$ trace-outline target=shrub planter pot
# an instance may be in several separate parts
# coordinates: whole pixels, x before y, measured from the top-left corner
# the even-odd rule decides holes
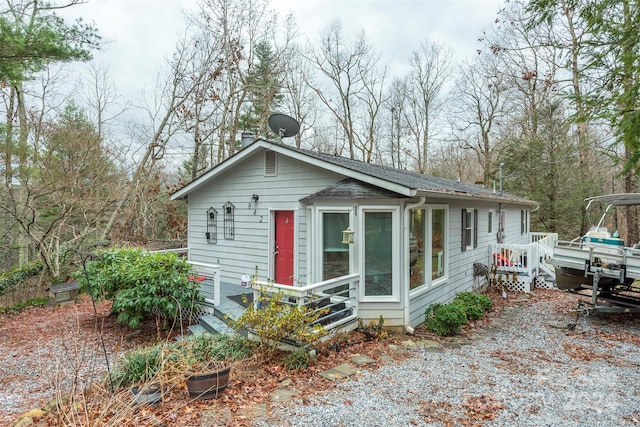
[[[213,398],[217,398],[219,393],[223,391],[228,386],[231,366],[210,366],[209,369],[204,369],[200,371],[191,370],[187,371],[187,377],[186,382],[189,393],[191,397],[203,400]]]
[[[162,400],[162,391],[160,385],[156,383],[144,386],[134,386],[131,390],[133,395],[133,399],[134,403],[139,404],[156,404]]]

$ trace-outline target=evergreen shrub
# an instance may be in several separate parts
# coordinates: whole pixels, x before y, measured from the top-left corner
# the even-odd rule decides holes
[[[468,320],[476,320],[482,318],[485,312],[489,310],[493,305],[493,301],[487,295],[471,292],[461,292],[456,295],[453,301],[459,304],[465,311]]]
[[[449,302],[451,303],[443,304],[437,303],[431,306],[426,310],[425,317],[425,322],[428,329],[441,336],[453,336],[460,332],[461,327],[467,322],[467,318],[465,310],[461,305],[455,302]]]

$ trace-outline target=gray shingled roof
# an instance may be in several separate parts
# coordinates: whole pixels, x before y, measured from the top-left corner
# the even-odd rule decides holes
[[[347,158],[298,148],[283,144],[276,144],[278,151],[287,150],[311,159],[333,165],[340,168],[352,171],[356,174],[369,176],[374,179],[384,181],[390,184],[414,191],[418,196],[441,195],[445,197],[473,197],[531,205],[537,204],[530,200],[505,193],[501,194],[479,186],[467,183],[381,166]],[[271,145],[275,143],[260,139],[251,146],[245,148],[203,174],[172,194],[172,198],[182,198],[195,188],[202,185],[215,175],[215,171],[222,170],[236,160],[260,141],[260,144]],[[314,196],[318,198],[328,197],[332,194],[337,197],[341,194],[347,194],[350,190],[355,195],[359,194],[365,198],[375,198],[375,191],[383,191],[377,194],[389,198],[391,194],[380,188],[374,190],[372,186],[367,187],[361,182],[359,188],[354,187],[355,183],[338,185],[308,197]],[[348,173],[342,173],[349,177]]]
[[[420,191],[481,197],[486,198],[505,199],[521,203],[532,204],[536,203],[530,200],[504,193],[502,195],[490,189],[471,184],[409,171],[396,169],[338,156],[285,146],[289,149],[320,160],[380,179]]]
[[[405,198],[406,196],[359,181],[351,178],[348,178],[300,200],[302,203],[308,203],[314,200],[342,200],[385,199],[390,198],[392,199]]]

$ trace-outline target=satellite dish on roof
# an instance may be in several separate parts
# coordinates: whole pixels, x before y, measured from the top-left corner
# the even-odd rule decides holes
[[[268,120],[268,124],[270,128],[279,138],[296,136],[295,135],[299,132],[300,126],[298,122],[290,116],[283,114],[279,113],[275,113],[270,116]]]

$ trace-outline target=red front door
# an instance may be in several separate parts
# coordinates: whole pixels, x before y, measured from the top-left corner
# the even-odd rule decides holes
[[[274,254],[274,274],[276,283],[288,285],[293,285],[294,248],[294,211],[275,211],[275,231]]]

